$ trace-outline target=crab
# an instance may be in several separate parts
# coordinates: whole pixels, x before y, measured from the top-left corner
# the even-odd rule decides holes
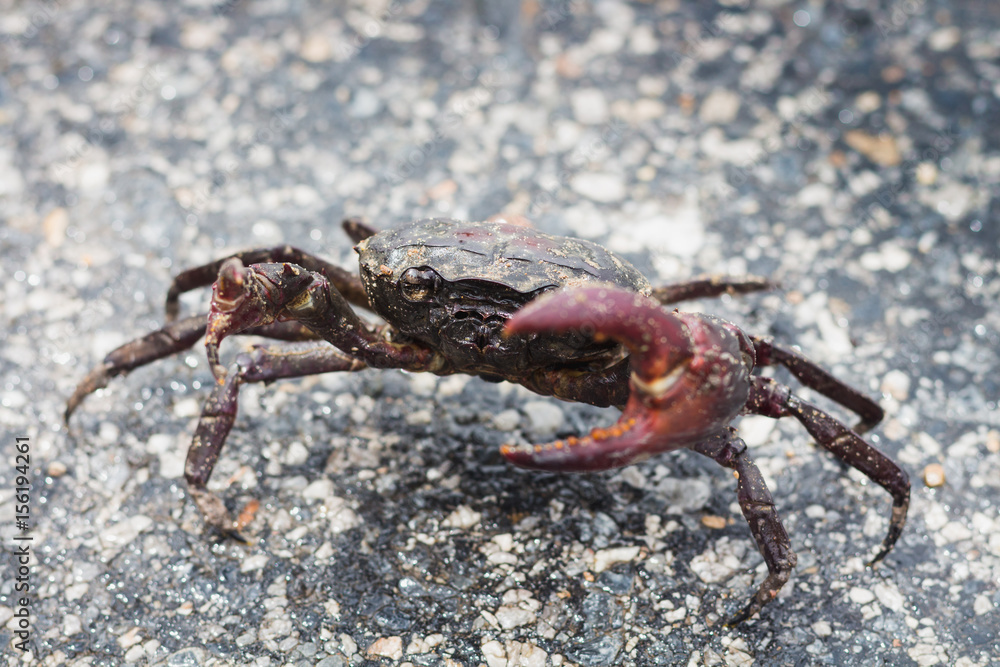
[[[894,546],[905,524],[910,488],[907,472],[861,437],[884,417],[881,406],[789,348],[711,316],[668,309],[667,305],[687,299],[753,292],[773,287],[769,281],[755,277],[711,277],[654,288],[634,266],[601,246],[585,240],[554,236],[503,222],[468,223],[442,219],[423,220],[382,232],[352,218],[343,224],[359,256],[360,276],[290,246],[245,252],[179,273],[167,294],[167,326],[111,352],[79,385],[66,406],[66,422],[85,396],[137,367],[189,348],[204,336],[211,369],[217,383],[205,405],[187,455],[185,473],[190,494],[210,527],[238,539],[243,526],[205,486],[237,415],[240,385],[322,373],[394,368],[446,375],[463,372],[493,382],[509,380],[542,395],[622,410],[615,425],[543,444],[502,446],[501,454],[515,465],[538,470],[584,472],[618,468],[670,450],[689,448],[734,471],[739,505],[769,572],[754,595],[728,622],[734,625],[756,614],[779,593],[797,560],[763,477],[731,422],[741,414],[796,418],[819,445],[884,488],[893,499],[888,532],[870,565],[881,561]],[[784,366],[799,382],[858,415],[853,429],[754,369],[772,365]],[[228,368],[220,363],[219,344],[233,334],[255,334],[284,342],[255,345],[237,355]],[[180,294],[213,283],[210,313],[178,320]],[[374,325],[358,317],[351,305],[374,311],[386,323]]]

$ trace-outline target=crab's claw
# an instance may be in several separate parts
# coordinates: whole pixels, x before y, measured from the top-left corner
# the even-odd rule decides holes
[[[257,326],[269,324],[279,317],[286,305],[304,293],[313,281],[312,276],[302,268],[288,263],[263,263],[245,267],[238,258],[231,258],[221,265],[217,279],[213,286],[213,294],[205,339],[206,351],[213,374],[219,383],[223,382],[226,372],[219,359],[219,345],[224,338]]]
[[[580,331],[599,340],[610,338],[622,343],[629,351],[631,368],[630,395],[619,421],[610,428],[596,429],[587,436],[531,446],[503,446],[502,454],[517,466],[557,471],[595,471],[626,465],[657,453],[689,446],[721,433],[745,405],[749,391],[749,373],[753,365],[753,347],[743,333],[733,325],[706,316],[668,311],[650,298],[613,287],[598,286],[563,290],[537,299],[518,311],[507,323],[506,329],[510,334]]]

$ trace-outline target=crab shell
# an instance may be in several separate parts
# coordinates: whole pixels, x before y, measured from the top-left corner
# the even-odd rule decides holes
[[[375,281],[386,281],[396,284],[407,268],[431,267],[446,281],[476,280],[501,285],[522,294],[529,294],[548,288],[578,286],[604,282],[647,296],[651,290],[649,282],[633,265],[599,245],[585,240],[549,235],[521,226],[504,223],[473,223],[444,219],[425,219],[406,226],[381,232],[360,242],[356,247],[360,257],[361,272],[370,298],[380,290]]]
[[[602,247],[587,241],[544,234],[528,228],[504,223],[472,223],[443,219],[429,219],[377,234],[361,241],[355,248],[359,255],[361,279],[373,310],[405,336],[412,337],[441,352],[456,369],[491,380],[508,379],[522,380],[539,368],[566,363],[586,364],[589,369],[603,368],[622,359],[625,351],[614,341],[600,342],[583,333],[508,335],[503,327],[514,313],[541,294],[557,288],[604,284],[646,295],[650,293],[650,284],[634,266]],[[407,271],[419,273],[428,284],[417,299],[404,291]]]

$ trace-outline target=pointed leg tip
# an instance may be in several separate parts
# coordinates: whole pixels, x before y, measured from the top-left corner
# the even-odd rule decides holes
[[[68,400],[64,413],[64,424],[68,425],[71,416],[87,396],[98,390],[107,386],[108,382],[113,375],[112,371],[114,368],[112,364],[105,363],[92,369],[78,385],[71,396]]]
[[[760,609],[754,609],[754,605],[751,603],[746,606],[739,612],[723,621],[722,626],[728,628],[732,628],[740,625],[746,621],[752,616],[757,613]]]

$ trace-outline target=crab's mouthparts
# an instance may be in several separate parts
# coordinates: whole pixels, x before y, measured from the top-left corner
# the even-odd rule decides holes
[[[494,316],[483,319],[480,312],[467,314],[463,317],[456,317],[444,325],[441,329],[442,336],[470,352],[480,355],[492,354],[501,346],[504,340],[503,332],[506,322],[506,318]]]

